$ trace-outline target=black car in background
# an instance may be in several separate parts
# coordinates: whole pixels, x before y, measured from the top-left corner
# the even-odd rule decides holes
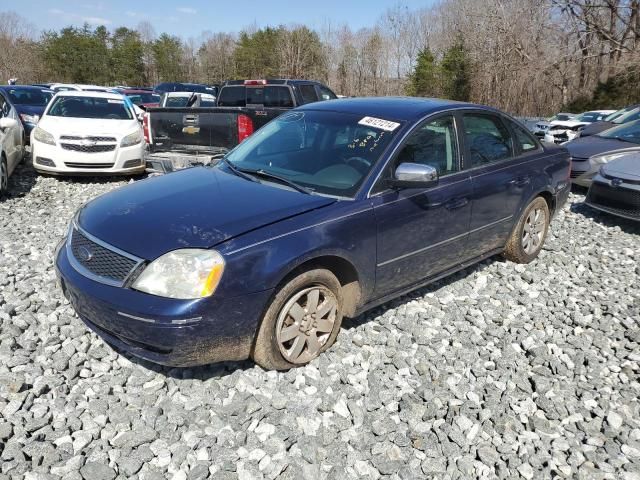
[[[201,84],[176,82],[164,82],[155,86],[153,90],[156,93],[161,95],[168,92],[192,92],[209,94],[217,97],[218,91],[218,87]]]
[[[585,137],[597,134],[614,127],[640,119],[640,104],[635,104],[626,107],[610,115],[603,120],[585,126],[580,129],[580,137]]]
[[[6,86],[0,86],[0,94],[4,99],[4,103],[6,108],[14,107],[24,128],[24,145],[30,144],[30,136],[31,132],[36,125],[44,111],[48,103],[54,95],[53,91],[42,87],[29,85],[10,85]]]

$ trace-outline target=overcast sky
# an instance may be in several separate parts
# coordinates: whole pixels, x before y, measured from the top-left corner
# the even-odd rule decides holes
[[[85,22],[95,25],[103,24],[111,29],[118,26],[135,27],[140,21],[147,20],[153,25],[157,33],[165,32],[186,38],[199,36],[203,31],[224,32],[235,32],[255,23],[259,26],[299,23],[318,28],[328,21],[335,25],[347,24],[354,29],[373,25],[386,9],[397,4],[396,0],[328,0],[314,1],[268,0],[218,1],[193,0],[189,1],[175,0],[136,1],[126,0],[97,1],[87,0],[66,0],[62,2],[53,2],[49,0],[22,0],[16,11],[39,29],[58,29],[70,25],[81,25]],[[413,10],[430,5],[435,0],[404,0],[400,3]],[[19,4],[9,3],[9,8]]]

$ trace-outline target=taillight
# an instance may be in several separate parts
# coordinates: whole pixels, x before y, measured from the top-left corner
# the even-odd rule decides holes
[[[246,80],[244,81],[244,85],[267,85],[267,80],[265,79],[261,79],[259,80]]]
[[[252,134],[254,130],[253,125],[251,118],[246,115],[240,114],[237,119],[238,137],[238,142],[240,143]]]
[[[150,128],[149,113],[145,112],[143,116],[143,129],[144,139],[147,144],[151,144],[151,135]]]

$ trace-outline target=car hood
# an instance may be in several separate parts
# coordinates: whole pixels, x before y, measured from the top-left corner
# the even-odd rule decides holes
[[[612,161],[602,166],[602,172],[607,176],[630,180],[636,182],[640,180],[640,151],[634,155],[633,153]]]
[[[136,119],[128,120],[119,120],[97,119],[57,117],[45,115],[40,121],[38,126],[50,133],[57,139],[62,135],[91,136],[114,136],[119,139],[133,132],[137,129],[141,128],[139,123]]]
[[[46,106],[21,105],[15,105],[15,108],[18,113],[21,114],[36,115],[41,116],[45,110]]]
[[[622,150],[635,151],[640,150],[640,145],[636,145],[631,143],[614,139],[604,138],[594,135],[586,137],[580,137],[564,145],[569,151],[572,158],[580,158],[585,159],[600,154],[612,151]]]
[[[581,136],[586,136],[593,135],[613,127],[616,125],[611,122],[600,121],[587,125],[583,128],[581,132]]]
[[[137,182],[98,197],[83,207],[79,212],[78,221],[82,228],[99,239],[142,258],[152,260],[169,251],[182,248],[209,248],[231,238],[296,215],[335,203],[335,199],[293,191],[286,189],[250,181],[215,168],[197,167]]]
[[[551,129],[574,128],[578,126],[586,125],[589,124],[585,122],[573,121],[553,121],[550,125],[550,129]]]

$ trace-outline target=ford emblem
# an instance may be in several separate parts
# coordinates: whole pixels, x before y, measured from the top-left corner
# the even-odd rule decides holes
[[[87,248],[83,246],[82,246],[78,248],[77,253],[78,259],[82,261],[83,262],[89,262],[93,257],[93,255],[91,251]]]

